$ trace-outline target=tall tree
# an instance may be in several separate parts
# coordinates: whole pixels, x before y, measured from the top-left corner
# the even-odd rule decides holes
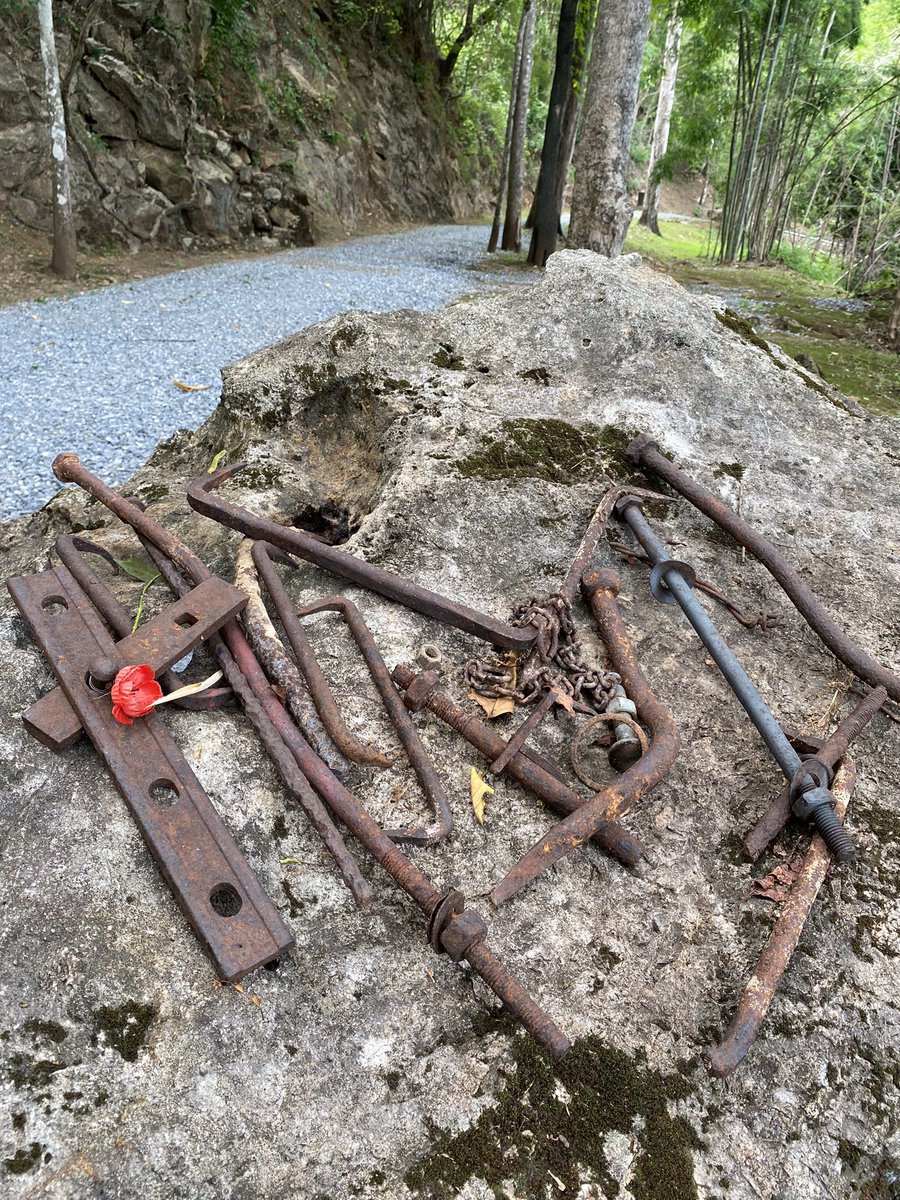
[[[555,251],[559,227],[560,210],[557,206],[557,176],[561,158],[564,113],[568,99],[571,94],[578,8],[579,0],[562,0],[559,17],[555,67],[548,108],[538,182],[532,216],[532,235],[527,262],[543,268],[548,257]]]
[[[658,214],[661,186],[657,168],[668,147],[669,133],[674,102],[683,22],[675,3],[670,11],[663,54],[663,74],[660,84],[653,130],[644,200],[640,219],[654,234],[659,235]]]
[[[519,77],[521,69],[524,34],[524,22],[520,21],[514,55],[505,135],[501,161],[501,172],[499,186],[495,203],[492,226],[487,249],[489,253],[495,253],[499,238],[503,204],[507,190],[509,175],[509,168]]]
[[[521,247],[521,218],[524,191],[525,149],[529,97],[531,84],[536,8],[535,0],[524,0],[521,22],[522,34],[522,50],[515,97],[515,106],[509,162],[506,209],[501,244],[503,250],[519,251]]]
[[[53,220],[53,240],[51,269],[63,278],[72,279],[76,273],[77,251],[71,196],[65,114],[63,104],[53,22],[52,0],[38,0],[40,44],[45,76],[45,92],[48,111],[54,191]]]
[[[636,114],[638,87],[643,53],[649,26],[650,0],[600,0],[590,65],[582,131],[575,151],[576,169],[569,237],[570,246],[588,248],[612,258],[621,252],[633,209],[628,192],[628,177],[630,142]]]

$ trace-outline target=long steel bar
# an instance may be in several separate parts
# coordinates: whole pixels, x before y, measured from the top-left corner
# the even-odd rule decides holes
[[[803,766],[803,762],[738,660],[694,594],[683,564],[671,559],[648,523],[638,500],[626,497],[617,507],[621,518],[631,529],[655,565],[655,573],[666,564],[665,572],[657,575],[658,587],[664,582],[664,591],[681,609],[724,676],[726,681],[759,733],[787,779],[794,782]],[[813,812],[811,817],[840,862],[846,862],[854,857],[853,845],[830,803],[821,803]],[[817,790],[828,791],[821,783]],[[818,782],[810,776],[810,785]]]
[[[506,741],[483,723],[460,708],[439,687],[440,678],[436,672],[415,673],[406,666],[399,665],[392,671],[392,678],[405,693],[404,702],[413,713],[425,707],[446,723],[490,761],[495,762],[506,749]],[[580,810],[587,802],[569,786],[543,768],[531,757],[519,750],[508,762],[504,771],[549,806],[566,814]],[[635,867],[645,855],[645,847],[619,823],[599,818],[589,836],[608,853],[627,866]]]
[[[9,591],[35,636],[80,722],[107,768],[171,890],[222,978],[231,982],[283,953],[294,941],[158,714],[152,713],[127,727],[114,719],[109,696],[93,690],[86,681],[93,661],[114,656],[117,647],[91,604],[64,565],[52,571],[8,580]]]
[[[317,539],[302,529],[283,526],[255,515],[220,497],[208,494],[241,470],[245,464],[234,464],[194,480],[188,490],[188,502],[194,510],[255,540],[270,542],[285,551],[301,557],[352,582],[384,596],[426,616],[474,635],[501,647],[522,650],[530,648],[536,639],[533,628],[517,628],[465,606]]]
[[[666,776],[677,757],[680,741],[676,724],[664,706],[655,695],[638,662],[617,604],[620,581],[617,572],[591,570],[582,577],[582,591],[594,614],[601,640],[605,646],[614,670],[618,672],[629,696],[633,698],[641,717],[650,727],[652,738],[649,749],[615,781],[554,827],[532,847],[493,889],[491,899],[496,905],[509,899],[549,867],[595,836],[598,825],[626,812],[648,791]]]
[[[342,595],[332,595],[317,600],[297,610],[298,618],[326,611],[337,612],[343,617],[358,647],[392,722],[421,788],[435,815],[435,823],[426,827],[414,827],[384,830],[389,838],[399,844],[427,846],[446,839],[453,830],[453,817],[443,785],[394,684],[372,634],[357,607]],[[282,599],[289,603],[289,597],[281,584]]]
[[[414,865],[307,745],[304,754],[304,770],[322,795],[326,793],[330,807],[425,914],[430,924],[430,942],[435,951],[445,950],[455,962],[465,959],[532,1035],[557,1059],[570,1049],[569,1040],[485,944],[486,927],[480,915],[473,910],[463,911],[464,899],[452,889],[442,892]],[[185,569],[192,578],[209,570],[191,550],[135,507],[130,505],[84,468],[75,454],[60,456],[53,465],[58,478],[77,483],[103,502],[127,524]],[[258,730],[268,722],[235,661],[217,652],[218,637],[210,640],[227,678]],[[223,636],[238,641],[234,634],[242,636],[234,623],[225,626]],[[286,754],[283,742],[274,748],[279,771]]]
[[[797,945],[817,895],[826,876],[832,855],[821,835],[815,834],[804,858],[800,871],[778,916],[763,950],[739,1000],[736,1012],[721,1043],[707,1049],[707,1057],[712,1073],[720,1077],[729,1075],[748,1053],[766,1017],[778,987]],[[857,774],[851,759],[846,756],[834,780],[834,791],[837,814],[843,818]]]
[[[878,687],[865,696],[856,707],[815,751],[816,757],[833,769],[846,754],[849,747],[860,735],[865,727],[887,700],[887,691],[882,687]],[[790,786],[784,788],[743,841],[744,855],[751,861],[755,861],[779,833],[791,814]]]
[[[661,454],[656,443],[645,434],[630,443],[627,452],[631,458],[652,470],[709,517],[763,564],[783,589],[806,622],[829,648],[853,673],[873,686],[883,686],[892,699],[900,701],[900,676],[880,665],[856,644],[834,620],[824,606],[790,563],[772,544],[719,499],[698,484]]]

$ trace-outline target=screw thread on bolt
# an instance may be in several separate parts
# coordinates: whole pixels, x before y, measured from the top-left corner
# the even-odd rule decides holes
[[[853,843],[846,831],[835,811],[830,807],[823,805],[815,810],[811,817],[818,831],[837,861],[842,863],[851,861],[855,856],[855,851]]]

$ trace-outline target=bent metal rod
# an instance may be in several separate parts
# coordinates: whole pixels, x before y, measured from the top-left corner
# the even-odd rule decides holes
[[[687,564],[670,558],[646,519],[639,500],[627,495],[617,505],[617,514],[630,528],[654,564],[650,579],[650,587],[655,598],[666,604],[677,604],[682,610],[761,736],[792,787],[793,811],[797,815],[811,820],[839,862],[849,862],[854,856],[853,844],[835,811],[835,803],[828,786],[830,776],[825,764],[801,759],[734,654],[693,592],[695,580],[693,569]]]

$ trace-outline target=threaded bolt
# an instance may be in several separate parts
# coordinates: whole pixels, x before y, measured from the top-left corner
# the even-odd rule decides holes
[[[840,819],[832,807],[823,804],[812,813],[812,818],[817,830],[834,856],[837,862],[842,863],[852,861],[855,856],[855,848]]]

